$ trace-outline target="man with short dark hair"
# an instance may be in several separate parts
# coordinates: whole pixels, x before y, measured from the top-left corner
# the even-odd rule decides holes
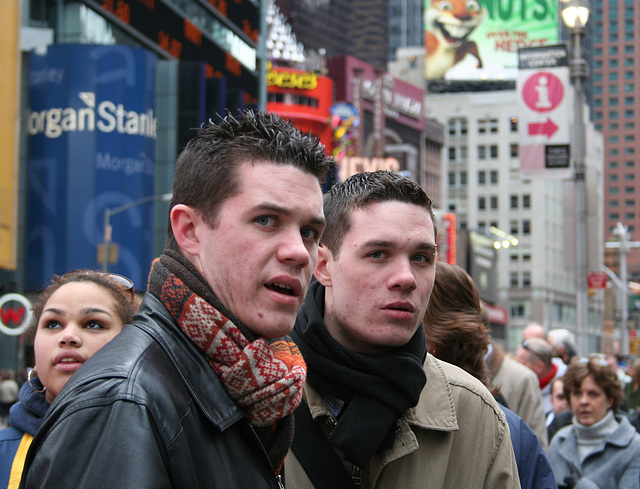
[[[22,488],[185,488],[281,488],[281,467],[293,437],[293,411],[300,402],[306,369],[298,348],[288,337],[310,281],[317,258],[318,243],[324,228],[321,182],[330,164],[318,142],[274,115],[246,112],[238,118],[230,117],[201,129],[177,160],[167,250],[153,263],[146,295],[132,325],[82,367],[55,400],[29,452]]]
[[[327,225],[321,241],[315,276],[292,333],[306,360],[309,371],[304,393],[305,400],[296,411],[296,429],[292,451],[285,461],[287,486],[298,489],[374,488],[520,488],[506,417],[487,389],[479,381],[457,367],[438,360],[427,353],[425,335],[421,325],[435,278],[436,228],[430,200],[418,184],[395,173],[380,171],[355,175],[334,186],[325,197],[324,209]]]

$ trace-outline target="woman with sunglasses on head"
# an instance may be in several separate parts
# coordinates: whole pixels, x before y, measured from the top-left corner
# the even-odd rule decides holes
[[[549,457],[556,480],[561,489],[638,489],[640,485],[640,436],[625,416],[616,415],[623,398],[622,387],[615,374],[609,367],[605,361],[597,357],[572,360],[563,378],[565,395],[569,401],[573,414],[573,422],[559,431],[553,438],[549,451]]]
[[[74,372],[80,368],[87,359],[119,333],[131,321],[134,313],[133,284],[127,277],[88,270],[75,270],[53,280],[52,284],[42,292],[33,306],[33,315],[28,333],[33,335],[35,366],[29,373],[28,380],[21,388],[18,402],[10,408],[10,426],[0,432],[0,488],[18,488],[25,457],[29,446],[48,408]]]

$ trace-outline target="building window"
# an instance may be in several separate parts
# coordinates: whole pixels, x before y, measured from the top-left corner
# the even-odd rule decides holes
[[[479,171],[478,174],[478,184],[481,185],[485,185],[486,183],[486,172],[484,171]]]
[[[498,157],[498,146],[496,145],[491,145],[490,148],[490,158],[493,159],[497,159]]]
[[[523,235],[530,235],[531,233],[531,222],[528,220],[523,220],[522,225],[522,231]]]
[[[467,146],[465,145],[459,147],[459,160],[462,162],[466,162],[467,160]]]
[[[513,303],[510,307],[511,317],[514,318],[516,317],[520,318],[525,317],[525,305],[522,303]],[[516,278],[516,282],[515,286],[517,286],[517,275]]]
[[[490,207],[493,211],[494,210],[498,209],[498,196],[491,196],[490,199]]]
[[[527,288],[531,287],[531,273],[528,271],[524,271],[522,275],[522,286]]]
[[[510,145],[510,156],[514,158],[519,156],[519,146],[517,143],[513,143],[511,144]]]
[[[511,133],[517,133],[518,131],[518,118],[514,116],[515,117],[511,117],[510,122],[510,127]]]
[[[486,209],[486,198],[482,196],[478,198],[478,209],[482,210]]]
[[[486,134],[487,130],[487,120],[478,120],[478,134]]]
[[[510,272],[510,286],[513,287],[519,287],[518,274],[519,273],[511,271],[513,272]],[[512,311],[512,315],[513,317],[513,313]]]
[[[486,158],[486,146],[478,146],[478,159],[481,160],[485,160]]]
[[[525,209],[529,209],[531,206],[531,199],[529,194],[526,194],[522,196],[522,207]]]
[[[492,119],[490,120],[489,121],[489,127],[490,133],[495,134],[499,133],[498,132],[498,120],[496,119]]]
[[[452,172],[448,172],[448,183],[449,187],[454,187],[456,184],[456,176],[455,172],[451,171]]]
[[[518,209],[518,195],[510,195],[510,208],[513,209]]]
[[[461,173],[460,171],[460,186],[462,187],[466,187],[467,185],[467,173],[466,171],[462,171]]]
[[[498,184],[498,171],[496,170],[492,170],[490,173],[490,184],[494,185],[497,184]]]
[[[514,235],[518,235],[519,234],[519,230],[518,221],[516,220],[511,220],[510,223],[510,234]]]
[[[465,136],[467,133],[467,120],[464,118],[453,118],[448,120],[448,132],[450,136]]]
[[[448,150],[448,158],[450,162],[454,162],[456,159],[456,148],[454,147],[449,147]]]

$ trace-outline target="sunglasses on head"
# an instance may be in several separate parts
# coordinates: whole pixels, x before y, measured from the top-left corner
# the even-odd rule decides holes
[[[135,297],[135,290],[133,281],[127,277],[119,274],[90,270],[73,270],[60,277],[62,279],[71,279],[75,277],[86,276],[102,276],[119,286],[130,294],[130,300],[133,301]]]

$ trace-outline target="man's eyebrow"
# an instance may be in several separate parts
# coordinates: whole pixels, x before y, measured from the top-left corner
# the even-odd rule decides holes
[[[263,202],[257,204],[252,208],[255,210],[273,212],[273,213],[280,214],[286,216],[290,216],[294,214],[294,211],[290,208],[286,207],[270,202]],[[321,216],[317,216],[310,219],[310,224],[323,227],[327,224],[325,218]]]
[[[396,241],[386,240],[381,240],[373,239],[363,242],[362,245],[364,247],[373,247],[388,248],[393,249],[398,247],[398,243]],[[425,242],[420,242],[416,247],[416,249],[432,251],[436,251],[436,245],[431,243]]]

